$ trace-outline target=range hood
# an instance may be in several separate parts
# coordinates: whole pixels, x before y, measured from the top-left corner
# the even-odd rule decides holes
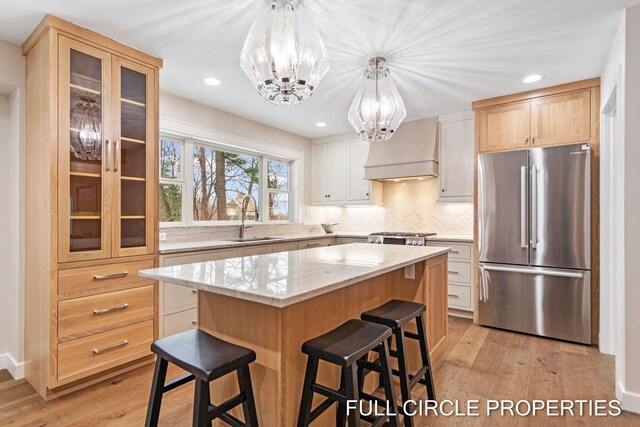
[[[378,181],[393,180],[400,180],[427,177],[438,177],[437,131],[439,118],[435,117],[403,123],[391,139],[381,143],[371,143],[368,158],[365,164],[365,179]]]

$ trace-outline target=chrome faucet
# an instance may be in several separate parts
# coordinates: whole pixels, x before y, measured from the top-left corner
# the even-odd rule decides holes
[[[246,229],[252,226],[245,226],[245,222],[248,204],[249,200],[253,200],[255,208],[254,211],[255,215],[255,219],[258,220],[259,216],[258,205],[256,199],[251,195],[247,195],[242,199],[241,206],[241,219],[240,238],[243,239],[246,237]]]

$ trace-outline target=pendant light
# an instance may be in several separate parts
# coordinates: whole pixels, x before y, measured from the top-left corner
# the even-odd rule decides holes
[[[271,103],[279,105],[296,105],[309,98],[328,71],[328,57],[325,47],[304,6],[302,0],[263,0],[262,11],[254,22],[243,47],[240,60],[240,66],[261,95]]]
[[[365,71],[362,84],[358,90],[350,108],[348,118],[353,128],[364,141],[381,142],[388,140],[392,137],[406,115],[406,109],[395,84],[390,76],[389,70],[385,65],[385,59],[381,57],[376,57],[369,60],[369,68]]]
[[[77,135],[72,135],[70,143],[70,150],[77,159],[93,161],[102,159],[102,139],[100,117],[100,109],[96,104],[96,99],[88,96],[81,96],[73,111],[71,118],[71,126]]]

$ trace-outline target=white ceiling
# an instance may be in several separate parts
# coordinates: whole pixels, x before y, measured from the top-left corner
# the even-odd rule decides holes
[[[54,14],[162,58],[165,66],[161,74],[161,89],[253,120],[309,137],[316,137],[351,131],[346,114],[368,57],[385,56],[407,107],[407,121],[468,109],[474,100],[598,76],[625,5],[638,4],[640,0],[374,0],[304,0],[330,53],[330,70],[313,97],[304,104],[290,107],[273,106],[262,100],[239,67],[239,55],[260,0],[84,0],[19,0],[0,3],[0,38],[20,45],[46,13]],[[532,72],[546,75],[541,82],[531,85],[521,83],[522,78]],[[201,81],[204,76],[215,76],[224,83],[216,87],[205,86]],[[314,126],[319,120],[329,125],[322,129]]]

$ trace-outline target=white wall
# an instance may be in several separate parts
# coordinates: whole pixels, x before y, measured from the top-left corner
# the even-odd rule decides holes
[[[640,99],[640,51],[637,44],[640,39],[640,6],[636,6],[625,11],[602,73],[602,107],[603,111],[615,88],[617,97],[617,116],[619,133],[608,149],[612,157],[603,163],[602,175],[611,178],[618,192],[612,194],[610,202],[617,213],[611,214],[606,205],[602,206],[603,226],[618,231],[612,236],[609,252],[603,253],[602,262],[614,272],[602,284],[612,290],[615,297],[611,308],[604,307],[604,314],[613,323],[615,331],[614,351],[616,358],[616,395],[622,402],[623,409],[640,413],[640,309],[640,263],[638,263],[640,234],[640,193],[637,188],[640,178],[640,168],[635,166],[635,159],[640,158]]]
[[[7,368],[15,378],[23,378],[24,338],[24,173],[24,62],[19,46],[0,41],[0,90],[10,95],[3,97],[0,115],[4,118],[0,132],[0,180],[4,183],[0,197],[3,201],[2,218],[0,222],[0,254],[2,275],[0,305],[2,316],[0,326],[0,368]]]
[[[624,350],[625,376],[623,404],[629,409],[640,413],[640,269],[638,243],[640,239],[640,193],[637,188],[640,181],[640,168],[635,164],[640,157],[640,89],[640,6],[627,9],[625,31],[626,35],[625,52],[625,82],[624,115],[629,119],[624,121],[624,156],[630,167],[624,167],[624,202],[625,220],[624,224],[625,260],[624,272],[625,276],[624,303],[625,326]]]

